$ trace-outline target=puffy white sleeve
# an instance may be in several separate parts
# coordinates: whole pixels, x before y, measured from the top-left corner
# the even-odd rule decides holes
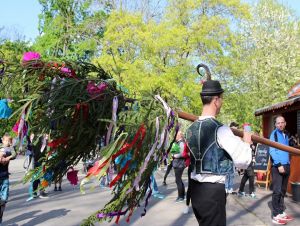
[[[242,169],[246,169],[248,167],[252,160],[252,151],[249,144],[245,142],[240,138],[234,135],[230,128],[227,126],[223,126],[218,129],[217,134],[217,140],[219,144],[231,157],[235,166],[238,168]]]

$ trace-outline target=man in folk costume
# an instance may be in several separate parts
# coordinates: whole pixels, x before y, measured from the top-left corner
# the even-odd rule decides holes
[[[230,128],[217,121],[216,117],[220,111],[222,104],[224,91],[220,85],[219,81],[211,80],[208,66],[200,64],[197,69],[199,73],[199,67],[204,67],[208,75],[207,81],[203,83],[201,98],[203,105],[202,115],[188,128],[186,133],[187,143],[190,150],[192,173],[191,171],[190,190],[191,200],[194,213],[200,226],[215,226],[226,225],[226,204],[225,179],[226,176],[232,168],[233,164],[239,168],[247,168],[252,159],[250,144],[251,144],[251,133],[244,132],[243,140],[233,134]]]

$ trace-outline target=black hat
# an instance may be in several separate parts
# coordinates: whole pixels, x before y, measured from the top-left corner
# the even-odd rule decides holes
[[[224,91],[221,86],[220,82],[215,80],[208,80],[203,83],[203,85],[201,95],[202,96],[217,96],[223,93]]]

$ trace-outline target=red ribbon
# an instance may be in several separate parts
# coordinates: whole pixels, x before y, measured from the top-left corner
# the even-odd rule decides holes
[[[146,133],[146,129],[143,124],[141,128],[140,127],[141,138],[138,144],[137,145],[137,149],[135,151],[134,156],[137,156],[139,150],[141,149],[142,143],[145,137]]]
[[[119,222],[119,220],[121,215],[118,215],[115,222],[117,225]]]
[[[83,119],[86,120],[88,119],[89,109],[89,105],[86,103],[77,103],[75,106],[74,119],[76,120],[78,119],[81,112],[83,113]]]
[[[131,160],[129,160],[123,168],[113,180],[111,181],[109,186],[112,187],[114,185],[115,185],[116,182],[124,175],[128,168],[130,163],[131,163]]]
[[[65,137],[62,137],[52,141],[53,142],[48,143],[48,146],[52,148],[56,148],[61,145],[65,144],[69,141],[68,140],[67,136],[63,136]]]
[[[101,165],[99,165],[99,161],[96,162],[94,166],[89,169],[87,174],[86,177],[89,177],[90,175],[94,175],[94,176],[98,174],[101,170],[107,163],[109,159],[105,160]]]

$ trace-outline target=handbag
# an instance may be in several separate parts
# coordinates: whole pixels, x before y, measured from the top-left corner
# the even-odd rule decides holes
[[[72,167],[71,166],[68,170],[67,174],[67,178],[71,184],[72,185],[76,186],[78,183],[78,170],[76,170]]]

